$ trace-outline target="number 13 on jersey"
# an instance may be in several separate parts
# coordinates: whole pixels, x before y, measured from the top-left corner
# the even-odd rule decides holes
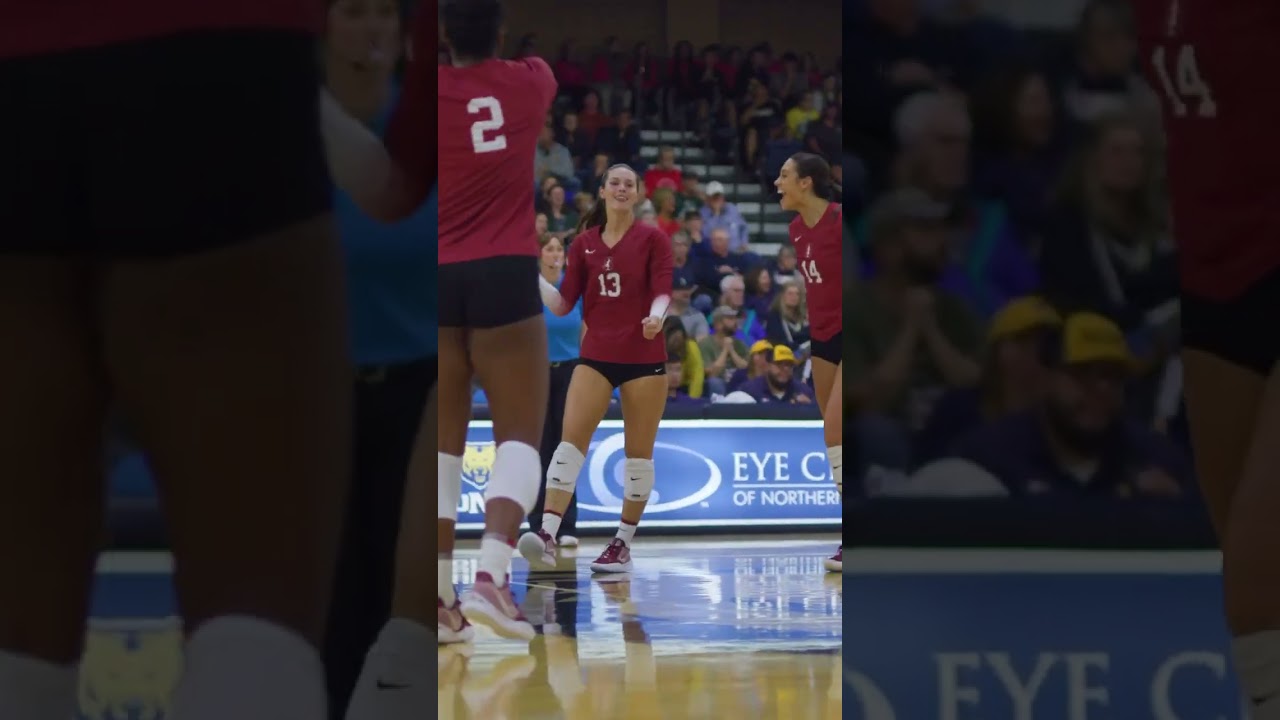
[[[1154,48],[1151,60],[1155,76],[1174,116],[1183,117],[1188,114],[1190,104],[1195,102],[1195,112],[1201,118],[1212,118],[1217,116],[1217,106],[1211,89],[1201,72],[1194,46],[1186,44],[1178,46],[1175,57],[1162,45]]]

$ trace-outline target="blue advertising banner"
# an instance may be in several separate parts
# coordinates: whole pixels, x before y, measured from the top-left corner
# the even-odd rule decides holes
[[[1218,560],[1214,553],[896,551],[846,552],[845,569],[854,590],[845,600],[845,717],[866,720],[1245,720],[1229,665],[1227,634],[1223,625]]]
[[[647,528],[735,528],[804,526],[817,529],[838,530],[841,524],[841,503],[827,461],[820,421],[723,420],[665,420],[661,424],[654,453],[656,486],[646,511],[644,523]],[[603,420],[593,440],[577,485],[579,528],[615,528],[621,508],[624,438],[622,421]],[[471,424],[463,466],[463,491],[458,514],[458,530],[471,531],[483,529],[483,500],[495,454],[491,422],[478,420]]]

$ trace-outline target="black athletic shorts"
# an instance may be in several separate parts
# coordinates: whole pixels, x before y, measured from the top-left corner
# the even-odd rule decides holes
[[[811,339],[811,356],[826,361],[835,365],[839,365],[842,360],[842,331],[831,338],[827,340],[823,340]]]
[[[1225,301],[1208,300],[1184,293],[1181,302],[1181,315],[1184,346],[1205,352],[1263,376],[1269,376],[1280,359],[1280,333],[1275,329],[1280,315],[1280,269],[1272,272],[1233,299]]]
[[[490,258],[438,265],[439,323],[440,327],[487,329],[510,325],[541,314],[543,307],[538,281],[539,274],[538,259],[532,256],[502,256]]]
[[[316,38],[300,32],[269,30],[227,30],[198,32],[46,55],[0,59],[0,253],[81,256],[104,260],[160,258],[196,253],[241,242],[328,212],[333,198],[318,117],[319,70]]]
[[[589,367],[598,372],[615,388],[635,379],[654,376],[666,376],[666,370],[665,363],[641,363],[637,364],[604,362],[583,358],[578,361],[579,365]]]

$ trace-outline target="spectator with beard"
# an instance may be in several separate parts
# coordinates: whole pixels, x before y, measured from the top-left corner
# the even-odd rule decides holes
[[[1125,419],[1125,385],[1135,364],[1121,331],[1114,323],[1094,313],[1079,313],[1066,318],[1061,333],[1053,335],[1044,352],[1052,367],[1045,396],[1033,409],[977,430],[960,442],[957,455],[983,468],[1002,482],[1014,497],[1057,495],[1081,497],[1138,498],[1181,498],[1189,493],[1193,480],[1189,459],[1167,439]]]
[[[912,433],[919,431],[926,422],[938,397],[948,389],[974,386],[980,375],[979,356],[983,340],[980,322],[964,299],[938,284],[945,264],[946,236],[942,219],[945,211],[916,193],[899,192],[882,199],[872,211],[872,253],[878,272],[871,279],[853,285],[844,310],[846,371],[865,392],[868,410],[899,420]]]
[[[715,395],[726,395],[727,383],[737,369],[747,368],[749,361],[748,346],[736,336],[739,328],[739,312],[731,307],[720,306],[712,314],[712,323],[715,333],[698,341],[706,376],[705,383],[705,392]]]
[[[812,391],[794,377],[796,358],[793,352],[785,346],[774,346],[768,360],[768,364],[764,374],[746,382],[738,389],[754,398],[759,403],[809,404],[813,402]]]

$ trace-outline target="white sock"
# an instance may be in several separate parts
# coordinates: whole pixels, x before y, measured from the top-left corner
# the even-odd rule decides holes
[[[277,624],[246,616],[223,616],[207,621],[192,634],[187,644],[184,672],[173,695],[172,717],[185,720],[324,720],[326,713],[325,673],[318,651],[300,635]]]
[[[1270,630],[1234,638],[1232,644],[1236,672],[1247,700],[1254,702],[1253,720],[1275,720],[1280,717],[1280,631]]]
[[[428,717],[428,682],[434,661],[427,648],[433,637],[427,628],[407,619],[393,618],[385,625],[373,647],[368,654],[346,715],[346,720],[407,720]]]
[[[837,488],[842,496],[842,480],[843,458],[842,445],[836,445],[827,447],[827,454]]]
[[[453,582],[453,563],[452,558],[440,557],[438,560],[438,597],[443,601],[446,606],[451,606],[456,598],[455,590]]]
[[[0,718],[20,718],[24,720],[65,720],[77,716],[78,666],[59,665],[36,658],[0,650]]]
[[[620,522],[618,531],[615,537],[622,540],[630,548],[637,529],[637,525],[632,525],[625,522]]]
[[[544,512],[542,516],[542,528],[552,539],[556,538],[562,522],[562,516],[558,514],[550,512]]]
[[[488,573],[499,588],[505,586],[507,571],[512,557],[513,549],[509,542],[503,538],[493,535],[485,535],[481,540],[479,571]]]

